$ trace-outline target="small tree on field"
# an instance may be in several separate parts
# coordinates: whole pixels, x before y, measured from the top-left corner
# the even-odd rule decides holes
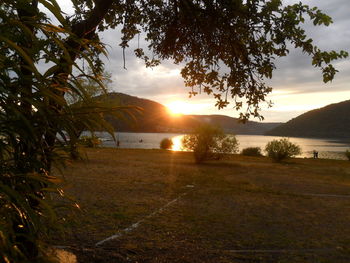
[[[265,152],[266,150],[268,156],[277,162],[280,162],[285,159],[288,158],[298,155],[302,153],[300,146],[289,141],[286,137],[282,139],[278,140],[273,140],[267,143],[265,147]]]
[[[238,150],[238,142],[234,135],[226,135],[221,128],[209,125],[201,125],[194,130],[193,134],[185,135],[182,140],[182,144],[184,149],[193,151],[196,163],[200,163],[206,160],[214,159],[218,159],[222,158],[225,154],[236,153]]]
[[[348,150],[346,150],[345,155],[348,159],[350,162],[350,151]]]
[[[168,138],[164,138],[160,143],[160,148],[165,150],[170,149],[171,149],[172,145],[173,147],[173,142],[172,140]]]
[[[241,153],[242,155],[249,156],[262,156],[261,149],[260,147],[250,147],[243,149]]]

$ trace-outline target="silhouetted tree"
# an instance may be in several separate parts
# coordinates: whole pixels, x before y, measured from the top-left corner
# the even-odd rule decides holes
[[[168,138],[165,138],[161,140],[160,145],[160,149],[162,149],[166,150],[171,149],[173,145],[173,141],[172,140]]]
[[[296,144],[291,142],[286,138],[284,138],[277,140],[273,140],[267,143],[265,147],[265,152],[266,150],[268,156],[277,162],[280,162],[286,159],[294,156],[299,155],[302,153],[300,146]]]
[[[201,163],[207,160],[217,160],[221,158],[225,155],[235,153],[238,151],[238,142],[234,135],[226,134],[224,132],[221,128],[207,124],[203,124],[194,129],[193,134],[185,135],[182,140],[182,145],[185,150],[193,151],[196,163]]]

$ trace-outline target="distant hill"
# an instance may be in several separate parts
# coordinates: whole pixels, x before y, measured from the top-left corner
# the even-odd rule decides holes
[[[266,135],[282,136],[301,137],[337,138],[350,138],[350,100],[346,101],[329,105],[322,108],[309,111],[271,130],[266,132]]]
[[[237,134],[262,135],[268,131],[282,124],[280,123],[265,123],[250,121],[248,121],[244,124],[240,122],[238,118],[235,118],[223,115],[188,115],[202,124],[204,122],[213,124],[222,127],[225,131],[230,132]]]
[[[201,123],[209,123],[220,126],[227,132],[238,134],[242,134],[261,135],[270,130],[280,125],[282,123],[264,123],[249,121],[244,124],[239,122],[237,118],[221,115],[183,115],[175,117],[170,115],[167,108],[161,104],[150,100],[128,95],[121,93],[109,93],[109,94],[97,97],[97,99],[102,100],[107,103],[112,104],[126,106],[136,106],[144,109],[140,112],[136,111],[131,111],[132,118],[129,114],[121,114],[121,118],[108,117],[108,121],[112,124],[117,131],[128,132],[172,132],[177,133],[188,132]]]

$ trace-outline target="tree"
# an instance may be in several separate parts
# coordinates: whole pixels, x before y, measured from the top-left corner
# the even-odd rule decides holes
[[[196,87],[215,97],[219,108],[227,106],[231,96],[236,109],[242,110],[242,99],[246,99],[248,107],[241,117],[259,116],[259,105],[272,89],[264,84],[264,78],[271,78],[275,67],[273,61],[275,57],[286,56],[288,52],[287,44],[290,43],[312,57],[312,65],[321,68],[325,83],[333,78],[336,71],[330,63],[334,59],[347,57],[347,52],[324,52],[315,46],[300,26],[307,16],[317,25],[328,25],[333,21],[316,8],[311,8],[301,3],[285,7],[280,0],[233,1],[181,0],[161,1],[73,0],[74,15],[64,14],[55,0],[1,0],[0,7],[0,157],[1,164],[0,191],[1,233],[0,248],[3,252],[2,261],[37,261],[42,218],[46,216],[43,198],[46,194],[47,189],[56,189],[49,174],[53,163],[61,153],[57,148],[57,133],[65,139],[65,132],[76,130],[76,116],[64,97],[67,92],[80,94],[79,77],[91,78],[103,88],[100,76],[103,65],[98,55],[106,53],[98,35],[103,30],[121,28],[122,35],[120,46],[124,50],[135,36],[144,31],[150,49],[153,54],[152,58],[141,48],[135,49],[135,55],[145,61],[146,66],[156,66],[165,58],[185,65],[182,72],[186,85],[192,88],[191,95],[197,94]],[[83,64],[89,64],[93,74],[87,74]],[[39,9],[39,2],[45,11]],[[14,244],[18,244],[18,249],[14,249]]]
[[[216,160],[221,158],[225,155],[235,153],[238,151],[238,143],[236,139],[233,135],[229,135],[225,134],[221,128],[207,124],[204,124],[196,128],[192,134],[185,135],[182,140],[183,149],[193,151],[196,163],[201,163],[207,160]]]
[[[246,147],[248,148],[244,148],[241,152],[242,155],[249,156],[262,156],[261,149],[260,147]]]
[[[66,139],[65,132],[69,132],[75,129],[76,122],[70,107],[64,97],[64,92],[71,91],[77,93],[79,88],[77,77],[82,76],[95,79],[100,84],[98,70],[100,66],[96,51],[103,52],[102,45],[92,39],[89,41],[76,38],[67,25],[55,1],[40,1],[62,25],[62,27],[55,26],[50,23],[48,16],[39,10],[37,1],[2,1],[0,7],[0,124],[0,262],[41,262],[46,261],[48,248],[40,241],[50,227],[55,217],[51,199],[51,192],[61,195],[63,193],[55,183],[55,178],[49,173],[53,161],[60,161],[58,157],[63,156],[57,141],[57,134]],[[83,58],[91,65],[94,71],[94,75],[87,75],[84,70],[73,58],[73,53],[78,57]],[[71,47],[78,44],[82,47],[74,51]],[[45,70],[39,68],[44,62],[48,66]],[[66,43],[64,39],[70,37],[70,42]],[[74,66],[75,74],[70,74]]]
[[[160,149],[162,149],[166,150],[171,149],[173,145],[173,141],[172,140],[168,138],[165,138],[161,140],[160,145]]]
[[[350,151],[348,150],[346,150],[345,153],[346,158],[350,161]]]
[[[283,160],[294,156],[299,155],[302,153],[301,149],[298,145],[291,142],[286,138],[283,138],[279,140],[273,140],[267,143],[265,147],[265,152],[266,150],[268,156],[277,162],[281,162]]]
[[[89,131],[92,133],[96,131],[108,131],[114,140],[114,127],[106,120],[106,116],[112,116],[116,118],[123,118],[125,115],[133,117],[133,113],[141,109],[135,106],[119,106],[117,101],[111,102],[106,100],[108,97],[108,92],[110,89],[110,85],[112,82],[110,73],[103,71],[100,76],[100,80],[103,85],[102,87],[94,78],[78,77],[74,92],[72,91],[66,93],[66,99],[69,105],[70,112],[72,121],[73,121],[72,129],[67,131],[69,139],[69,148],[71,159],[78,159],[79,157],[78,146],[79,138],[84,131]],[[92,135],[90,139],[90,144],[99,139]],[[92,70],[88,70],[88,75],[93,75]]]

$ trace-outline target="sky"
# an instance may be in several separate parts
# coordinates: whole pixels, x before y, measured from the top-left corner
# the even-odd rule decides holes
[[[133,49],[137,47],[137,39],[131,42],[130,48],[126,50],[126,70],[124,68],[122,51],[119,46],[120,40],[120,33],[114,29],[102,33],[101,39],[107,46],[108,58],[104,58],[105,69],[112,74],[113,82],[111,86],[112,91],[124,93],[142,98],[150,99],[170,107],[175,111],[185,114],[222,114],[237,118],[238,114],[230,105],[224,109],[218,110],[215,106],[215,99],[205,94],[200,94],[192,98],[188,97],[189,88],[185,87],[183,80],[180,74],[181,66],[175,65],[170,61],[163,61],[161,65],[153,69],[145,68],[144,63],[133,55]],[[311,59],[299,50],[291,49],[289,56],[275,60],[277,68],[273,74],[273,79],[266,81],[273,89],[272,93],[267,96],[267,100],[271,100],[274,105],[270,108],[263,104],[261,114],[265,117],[264,122],[285,122],[307,111],[350,99],[350,58],[339,60],[333,63],[338,72],[332,83],[323,84],[321,70],[311,65]],[[332,17],[334,23],[328,27],[322,26],[315,27],[308,22],[304,26],[307,32],[317,46],[326,51],[335,50],[341,50],[350,51],[350,0],[302,0],[304,4],[318,7],[324,12]],[[60,0],[63,10],[70,14],[70,0]],[[289,4],[300,2],[293,0],[285,0],[284,3]],[[140,47],[146,48],[147,44],[140,41]],[[257,121],[259,119],[251,119]]]

